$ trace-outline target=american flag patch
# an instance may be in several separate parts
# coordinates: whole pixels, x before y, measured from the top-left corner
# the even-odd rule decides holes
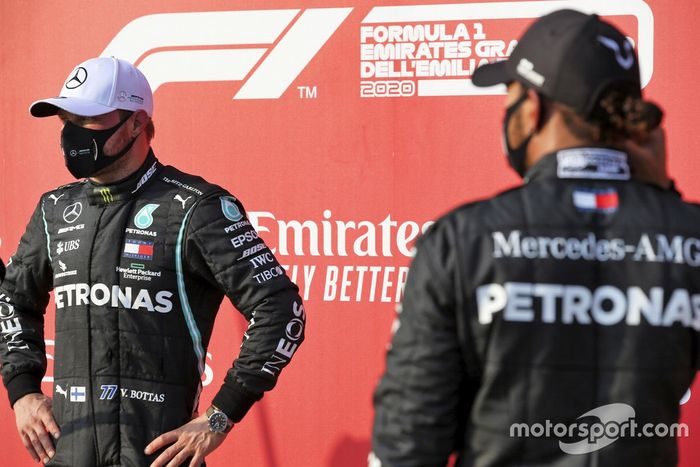
[[[151,260],[153,257],[153,242],[133,239],[126,239],[124,246],[123,257],[144,260]]]
[[[580,189],[573,190],[573,203],[576,208],[581,211],[611,213],[616,212],[619,206],[619,197],[617,191],[611,188],[602,190]]]

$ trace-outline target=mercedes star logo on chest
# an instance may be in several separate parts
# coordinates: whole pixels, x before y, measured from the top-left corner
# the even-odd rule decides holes
[[[64,221],[68,223],[72,223],[76,221],[80,216],[82,212],[82,202],[77,202],[70,205],[65,208],[63,212],[63,217]]]

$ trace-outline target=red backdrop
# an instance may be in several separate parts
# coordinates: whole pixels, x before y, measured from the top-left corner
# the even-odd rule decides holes
[[[628,32],[640,52],[647,95],[661,103],[666,111],[671,171],[688,199],[699,199],[696,124],[696,103],[689,91],[700,73],[695,47],[700,35],[695,24],[700,12],[697,2],[663,0],[472,2],[437,5],[435,0],[406,0],[402,3],[365,0],[275,0],[263,3],[246,0],[61,1],[0,2],[0,105],[1,115],[0,256],[8,260],[41,193],[71,180],[61,161],[58,119],[31,119],[26,108],[33,100],[58,94],[63,79],[78,62],[103,53],[133,60],[146,73],[154,88],[156,135],[153,147],[161,160],[227,187],[244,202],[260,232],[302,289],[309,317],[308,339],[280,380],[279,387],[265,397],[209,460],[209,465],[312,466],[354,466],[366,463],[372,418],[371,393],[381,373],[395,307],[400,296],[413,240],[425,224],[459,203],[492,194],[518,183],[502,156],[499,139],[503,97],[498,90],[476,93],[468,79],[475,65],[507,54],[529,19],[565,5],[598,12]],[[227,302],[221,309],[210,349],[202,405],[206,407],[232,361],[246,324]],[[20,442],[7,402],[0,404],[0,436],[7,465],[29,465],[31,461]],[[700,401],[693,396],[683,407],[683,420],[690,425],[690,438],[680,440],[682,466],[700,465],[697,436]],[[47,314],[47,339],[53,339],[53,304]],[[43,389],[50,394],[51,364]]]

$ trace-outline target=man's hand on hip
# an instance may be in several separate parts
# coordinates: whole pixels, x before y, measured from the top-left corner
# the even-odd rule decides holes
[[[32,457],[34,461],[47,463],[55,454],[54,446],[51,437],[58,439],[60,430],[54,419],[52,411],[52,399],[40,393],[30,393],[17,400],[13,407],[15,413],[17,428],[24,445]]]
[[[170,444],[171,444],[151,465],[151,467],[172,467],[179,466],[188,458],[192,457],[189,467],[199,467],[204,461],[205,456],[214,451],[226,439],[226,434],[212,432],[209,427],[209,422],[205,414],[192,420],[178,429],[162,434],[146,447],[145,453],[149,455]]]

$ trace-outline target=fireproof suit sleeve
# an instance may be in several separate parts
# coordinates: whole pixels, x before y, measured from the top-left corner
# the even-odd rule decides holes
[[[241,420],[253,403],[261,398],[264,392],[274,388],[280,372],[288,363],[303,340],[306,317],[302,301],[298,294],[298,288],[287,276],[275,257],[248,221],[241,203],[231,196],[212,196],[201,201],[195,208],[190,222],[187,247],[188,255],[200,255],[203,261],[192,261],[193,265],[204,263],[210,274],[234,305],[249,322],[238,357],[227,374],[223,385],[213,400],[213,404],[223,411],[235,422]]]
[[[33,214],[24,234],[21,239],[16,254],[12,256],[7,268],[7,274],[0,287],[0,358],[3,381],[8,393],[11,405],[24,395],[31,393],[41,392],[41,380],[46,370],[46,362],[44,336],[44,316],[52,284],[52,269],[50,264],[47,233],[45,229],[43,198]]]
[[[374,394],[375,415],[372,441],[374,454],[381,462],[382,467],[393,466],[445,466],[454,448],[459,427],[458,410],[464,363],[461,356],[455,316],[455,291],[451,285],[454,259],[453,248],[445,245],[447,237],[443,228],[436,224],[418,243],[417,252],[409,271],[397,329],[393,337],[387,356],[386,371]]]

